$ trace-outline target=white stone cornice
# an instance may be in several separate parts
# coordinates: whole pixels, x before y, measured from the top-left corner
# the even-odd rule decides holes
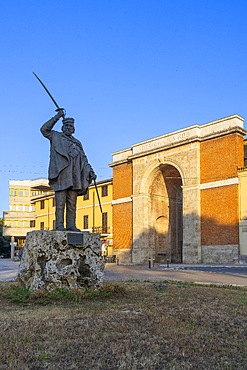
[[[227,134],[234,133],[238,133],[243,136],[247,134],[247,132],[244,128],[243,123],[243,118],[238,115],[234,115],[201,125],[197,124],[186,128],[151,139],[133,145],[129,148],[118,152],[113,153],[113,160],[110,166],[113,167],[118,164],[124,163],[139,157],[178,146],[186,144],[190,144],[197,141],[199,142]]]
[[[237,178],[229,178],[231,179],[222,180],[200,184],[200,189],[203,190],[213,188],[225,186],[234,185],[239,184],[239,179]]]
[[[200,184],[193,184],[191,185],[182,185],[181,187],[183,191],[189,190],[187,191],[196,190],[200,189]]]
[[[132,198],[131,196],[129,197],[121,198],[114,200],[112,200],[112,205],[119,204],[123,203],[132,202]]]

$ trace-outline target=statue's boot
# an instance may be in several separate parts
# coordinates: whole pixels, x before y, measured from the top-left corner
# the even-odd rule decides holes
[[[82,231],[76,227],[76,208],[77,198],[78,192],[73,190],[69,190],[67,191],[66,208],[66,230],[78,232]]]
[[[66,191],[58,191],[56,192],[55,193],[56,211],[55,210],[56,222],[56,230],[60,231],[64,231],[66,230],[64,227],[64,211],[66,199]]]
[[[61,225],[61,226],[56,227],[56,230],[59,231],[66,231],[66,228],[65,230],[64,226]]]

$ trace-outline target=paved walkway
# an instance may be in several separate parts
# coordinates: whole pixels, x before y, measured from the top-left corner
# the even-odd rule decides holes
[[[105,280],[120,280],[124,281],[128,280],[155,281],[173,280],[178,281],[194,282],[206,284],[217,284],[228,285],[247,286],[247,265],[222,266],[195,265],[170,265],[169,268],[165,265],[155,265],[153,268],[149,269],[147,265],[118,265],[111,263],[107,263],[105,266]],[[15,280],[19,265],[19,262],[16,262],[9,259],[0,259],[0,281],[8,281]]]
[[[19,262],[16,262],[10,259],[1,258],[0,261],[0,281],[9,281],[14,280],[17,274],[18,269],[19,265]]]
[[[247,286],[247,266],[216,266],[194,265],[170,265],[168,269],[165,265],[158,265],[150,269],[145,265],[126,265],[106,264],[105,273],[105,280],[136,280],[159,281],[170,280],[192,282],[207,284],[238,285],[236,286]]]

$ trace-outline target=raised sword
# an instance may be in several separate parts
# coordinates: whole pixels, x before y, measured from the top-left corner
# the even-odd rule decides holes
[[[56,101],[51,94],[45,85],[42,81],[37,75],[37,74],[33,72],[34,75],[43,87],[51,99],[55,105],[57,109],[56,110],[56,111],[63,110],[64,112],[64,108],[59,107],[58,103]]]

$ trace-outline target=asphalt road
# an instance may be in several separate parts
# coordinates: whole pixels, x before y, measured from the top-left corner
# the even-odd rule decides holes
[[[11,259],[0,258],[0,281],[9,281],[14,280],[17,274],[18,269],[19,265],[19,262],[12,261]]]
[[[170,280],[192,282],[207,284],[237,285],[242,286],[247,286],[247,265],[222,266],[194,265],[169,265],[169,269],[166,265],[156,265],[150,269],[149,269],[147,265],[118,265],[110,263],[105,264],[105,280],[116,280],[120,281],[135,280],[159,281]],[[19,263],[8,259],[0,259],[0,281],[8,281],[15,280],[18,271]]]
[[[138,280],[159,281],[170,280],[202,283],[205,284],[211,284],[232,285],[247,286],[247,265],[243,266],[216,266],[174,265],[170,265],[168,269],[165,265],[158,265],[150,269],[144,265],[123,265],[107,264],[105,270],[105,280]]]

